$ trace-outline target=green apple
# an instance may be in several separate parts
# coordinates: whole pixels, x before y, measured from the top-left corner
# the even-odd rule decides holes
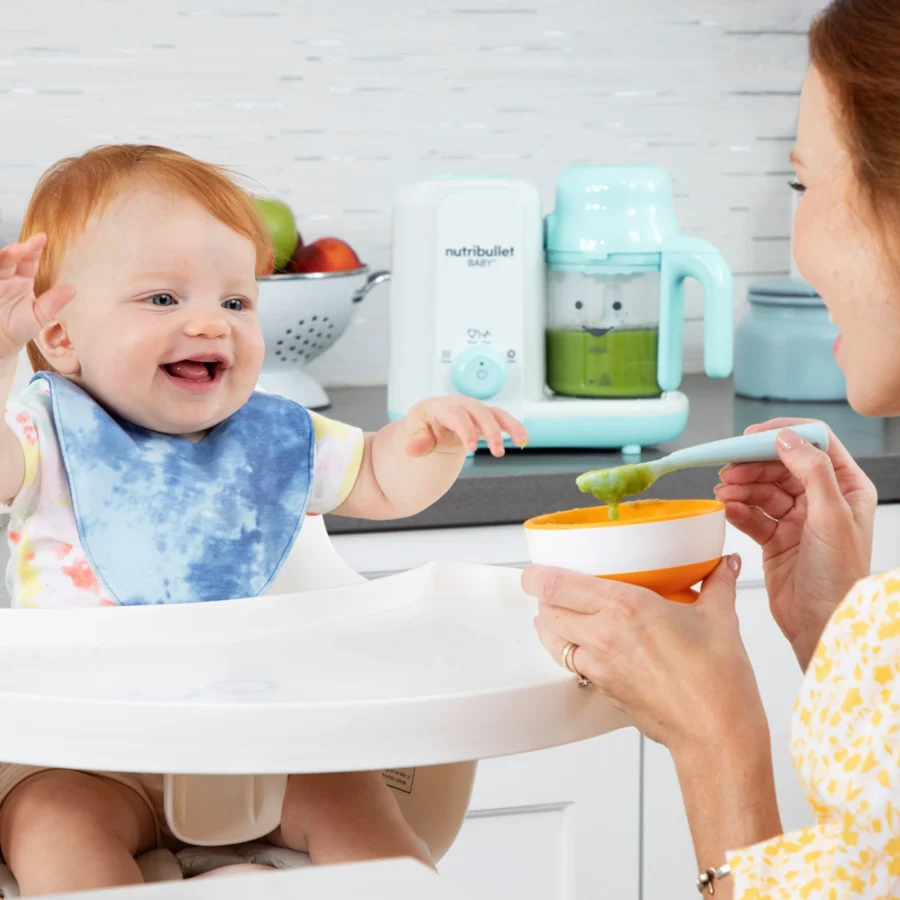
[[[272,241],[275,256],[274,265],[276,270],[281,269],[290,259],[297,245],[298,235],[297,226],[292,211],[284,202],[269,198],[254,197],[255,201],[263,218]]]

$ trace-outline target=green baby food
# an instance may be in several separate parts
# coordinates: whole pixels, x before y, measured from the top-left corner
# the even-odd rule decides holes
[[[619,516],[619,505],[624,497],[641,493],[649,488],[656,479],[648,464],[635,464],[588,472],[577,478],[577,486],[582,493],[589,493],[608,506],[608,515],[610,520],[617,520]]]
[[[603,334],[594,334],[588,331],[550,329],[546,330],[547,384],[551,390],[561,395],[581,397],[608,397],[653,398],[662,395],[657,382],[658,328],[614,329]]]

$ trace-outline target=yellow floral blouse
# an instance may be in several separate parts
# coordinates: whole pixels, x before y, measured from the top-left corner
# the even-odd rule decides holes
[[[732,855],[735,900],[780,900],[785,897],[806,900],[839,900],[843,898],[900,898],[900,574],[899,570],[860,582],[842,603],[824,633],[795,707],[792,730],[793,758],[816,815],[817,825]]]

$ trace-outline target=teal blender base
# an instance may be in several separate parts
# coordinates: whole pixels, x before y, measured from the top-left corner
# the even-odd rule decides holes
[[[608,412],[609,404],[604,404],[604,415],[591,416],[587,410],[582,414],[569,416],[524,417],[523,421],[530,438],[529,449],[618,450],[629,456],[639,454],[642,448],[655,446],[675,439],[683,433],[689,419],[689,411],[685,402],[684,408],[665,413],[645,416],[617,415]],[[389,412],[391,422],[403,418],[402,414]],[[506,441],[506,447],[513,448],[512,442]]]
[[[531,439],[529,447],[539,449],[619,450],[626,455],[638,455],[643,447],[655,446],[675,439],[683,432],[687,424],[689,414],[687,410],[651,418],[637,419],[632,416],[618,417],[605,415],[601,417],[582,416],[567,418],[525,418],[524,423]]]

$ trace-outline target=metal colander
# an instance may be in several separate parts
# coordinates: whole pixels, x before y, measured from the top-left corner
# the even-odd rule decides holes
[[[311,408],[325,405],[321,388],[310,386],[312,379],[302,371],[304,366],[327,350],[344,332],[351,321],[354,305],[362,300],[373,287],[389,279],[390,273],[384,270],[371,272],[367,266],[355,270],[324,273],[274,275],[259,278],[259,313],[266,349],[266,354],[260,379],[261,384],[274,392],[284,394]]]

